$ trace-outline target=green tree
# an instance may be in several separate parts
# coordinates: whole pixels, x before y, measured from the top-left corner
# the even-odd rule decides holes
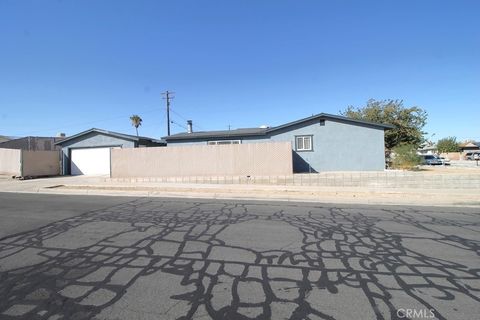
[[[345,111],[340,111],[341,115],[354,119],[394,125],[394,129],[387,130],[385,133],[385,146],[388,151],[399,145],[412,145],[417,149],[424,140],[423,136],[426,134],[422,130],[426,123],[427,117],[426,111],[417,106],[409,107],[405,107],[402,100],[378,100],[370,99],[364,107],[360,107],[348,106]]]
[[[438,140],[437,145],[437,151],[441,153],[456,152],[460,151],[460,145],[458,141],[457,143],[456,137],[447,137],[442,139]]]
[[[142,120],[143,121],[141,117],[137,115],[132,115],[130,118],[132,126],[134,126],[136,130],[136,134],[138,137],[138,127],[142,124]]]
[[[421,162],[421,157],[417,154],[416,150],[417,148],[413,145],[409,145],[403,144],[396,146],[393,150],[393,154],[392,167],[398,169],[404,169],[411,170],[417,167]]]

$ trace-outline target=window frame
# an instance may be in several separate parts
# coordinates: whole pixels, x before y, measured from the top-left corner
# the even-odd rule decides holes
[[[300,152],[312,152],[314,151],[313,144],[313,135],[295,135],[295,151]],[[306,148],[299,149],[298,144],[298,139],[301,138],[303,139],[303,148],[305,145],[305,139],[308,138],[309,138],[310,142],[310,148],[308,149],[304,149]]]

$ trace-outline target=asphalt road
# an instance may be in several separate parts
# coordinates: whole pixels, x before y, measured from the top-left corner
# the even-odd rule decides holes
[[[480,313],[480,216],[477,209],[451,208],[359,206],[193,200],[75,196],[0,194],[0,319],[325,319],[476,319]]]
[[[79,215],[89,211],[102,209],[128,202],[132,199],[128,197],[77,196],[67,195],[50,195],[46,196],[41,194],[4,193],[0,192],[0,238],[20,232],[22,232],[38,228],[52,222]]]

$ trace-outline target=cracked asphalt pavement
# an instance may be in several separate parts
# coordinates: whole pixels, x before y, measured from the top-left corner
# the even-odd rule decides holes
[[[0,193],[0,319],[299,319],[475,319],[480,313],[480,215],[476,208],[337,205],[240,201],[13,194]]]

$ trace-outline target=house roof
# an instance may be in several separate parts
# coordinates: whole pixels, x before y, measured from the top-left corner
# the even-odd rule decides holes
[[[52,140],[54,141],[64,139],[63,137],[51,137],[35,136],[15,137],[10,137],[10,138],[6,140],[2,140],[2,136],[0,136],[0,148],[2,147],[6,147],[17,146],[24,141],[33,140],[33,141],[40,140]]]
[[[207,131],[201,131],[189,133],[185,132],[180,133],[172,135],[166,137],[162,137],[162,139],[169,140],[185,139],[206,138],[229,138],[233,137],[254,136],[265,135],[268,128],[238,128],[240,129],[229,130]]]
[[[0,143],[3,142],[11,140],[11,138],[8,138],[10,137],[0,135]]]
[[[421,150],[425,151],[430,150],[437,150],[437,145],[432,143],[425,143],[421,145],[417,150]]]
[[[59,139],[63,139],[63,137],[56,137],[38,136],[26,136],[22,137],[12,137],[6,141],[12,141],[26,139]]]
[[[366,121],[353,119],[341,116],[334,115],[323,113],[315,115],[288,123],[274,127],[266,128],[243,128],[232,130],[208,131],[191,132],[193,133],[184,132],[168,136],[161,138],[167,141],[174,140],[199,139],[204,138],[228,138],[248,136],[263,136],[275,131],[283,129],[306,122],[319,119],[327,119],[345,122],[357,125],[369,126],[374,128],[386,130],[394,128],[394,126],[387,124],[382,124]]]
[[[106,135],[123,139],[131,141],[149,141],[155,143],[161,144],[165,144],[167,143],[163,140],[156,139],[148,137],[131,135],[95,128],[91,128],[91,129],[84,131],[72,136],[70,136],[66,138],[61,141],[54,143],[57,145],[61,145],[66,142],[77,138],[90,133],[94,132]]]
[[[471,147],[475,148],[476,147],[480,147],[480,142],[470,142],[466,143],[460,144],[460,147],[464,148],[467,147]]]

